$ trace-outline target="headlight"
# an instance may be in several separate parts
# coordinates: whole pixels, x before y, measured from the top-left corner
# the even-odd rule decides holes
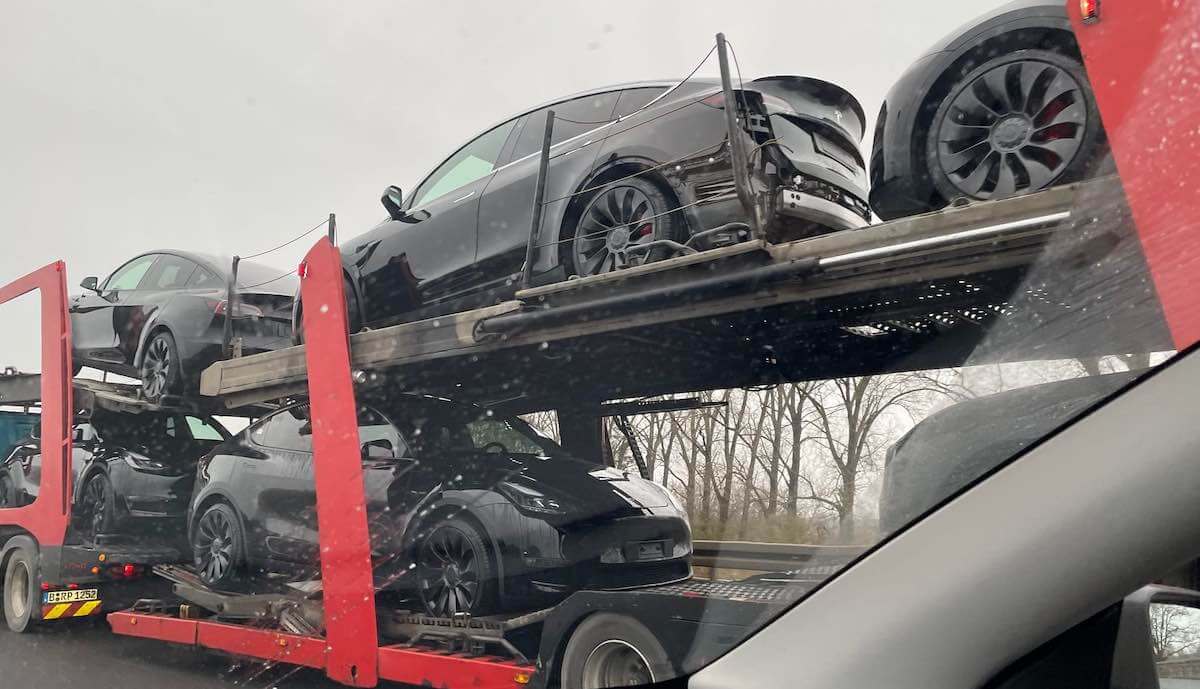
[[[503,481],[496,485],[497,490],[519,508],[532,512],[546,514],[565,514],[566,509],[560,502],[530,487],[511,482]]]
[[[664,495],[671,505],[678,511],[686,516],[686,510],[684,505],[672,491],[658,484],[652,482],[648,482]]]

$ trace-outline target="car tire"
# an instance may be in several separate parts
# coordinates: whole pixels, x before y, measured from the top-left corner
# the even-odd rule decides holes
[[[961,199],[976,200],[996,199],[1023,194],[1090,177],[1095,163],[1105,153],[1104,133],[1095,97],[1082,64],[1074,58],[1049,50],[1021,49],[979,63],[964,66],[938,105],[929,127],[923,163],[938,194],[948,203]]]
[[[435,525],[421,536],[414,550],[417,594],[428,614],[441,617],[451,617],[459,613],[468,613],[472,616],[486,615],[498,609],[498,568],[485,536],[473,522],[460,518],[452,518]]]
[[[563,656],[561,686],[585,689],[601,689],[609,687],[638,686],[662,682],[675,677],[674,668],[662,645],[648,629],[634,618],[621,614],[601,612],[588,616],[571,634]]]
[[[3,608],[6,624],[11,631],[18,633],[30,632],[36,624],[39,616],[39,579],[36,553],[24,546],[18,546],[11,552],[5,571],[3,594]]]
[[[80,503],[77,515],[82,533],[93,543],[98,535],[111,532],[115,528],[117,519],[115,494],[110,481],[104,473],[95,472],[87,479],[80,494]]]
[[[349,334],[353,334],[362,329],[362,321],[357,294],[348,275],[344,280],[344,290],[346,301],[347,328]],[[291,338],[294,345],[304,344],[305,340],[303,324],[303,310],[301,306],[296,309],[296,316],[292,325],[293,333]],[[300,299],[299,292],[295,299]]]
[[[179,354],[175,340],[169,331],[161,330],[152,336],[146,345],[140,368],[141,373],[143,397],[150,402],[160,402],[165,396],[179,393],[182,377]]]
[[[192,531],[191,544],[196,572],[206,585],[216,589],[233,589],[240,583],[245,561],[246,543],[239,515],[231,505],[223,502],[211,504],[198,518]]]
[[[685,234],[686,222],[681,212],[670,212],[679,205],[655,183],[643,177],[637,177],[607,184],[585,198],[569,234],[562,242],[565,263],[574,275],[584,277],[670,257],[673,253],[665,246],[632,253],[627,248],[657,240],[680,241]]]

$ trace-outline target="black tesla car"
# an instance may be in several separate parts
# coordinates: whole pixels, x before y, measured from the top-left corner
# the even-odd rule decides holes
[[[213,418],[178,412],[128,412],[97,408],[87,420],[75,423],[72,447],[73,492],[72,527],[83,542],[92,542],[97,535],[143,538],[157,536],[182,541],[186,528],[185,517],[194,483],[195,466],[200,457],[231,435]],[[41,471],[40,440],[31,436],[18,444],[0,465],[0,508],[31,504],[39,495]]]
[[[939,209],[955,199],[992,199],[1026,193],[1095,175],[1105,161],[1105,137],[1097,106],[1062,0],[1019,0],[1008,4],[949,35],[912,64],[888,92],[877,121],[870,164],[871,206],[880,217],[888,219]]]
[[[550,103],[506,119],[470,140],[429,173],[406,197],[391,186],[382,199],[389,216],[382,224],[342,245],[352,329],[449,313],[511,296],[523,266],[533,217],[532,203],[548,109],[556,112],[544,207],[532,270],[535,285],[597,274],[671,255],[660,239],[703,249],[744,239],[733,227],[707,235],[702,232],[748,219],[735,194],[724,108],[737,106],[753,182],[777,240],[863,226],[869,221],[865,166],[858,148],[866,122],[859,102],[838,86],[813,78],[780,76],[747,81],[727,105],[718,81],[649,82],[601,88]]]
[[[144,397],[155,402],[167,395],[185,394],[196,386],[202,369],[221,358],[225,320],[230,314],[227,287],[232,261],[198,253],[174,251],[157,251],[139,255],[118,268],[103,282],[87,276],[80,285],[87,291],[71,300],[70,311],[75,370],[85,366],[142,379]],[[299,279],[276,269],[242,260],[238,269],[238,288],[233,311],[233,336],[240,339],[242,352],[247,355],[290,345],[291,333],[291,307]]]
[[[518,419],[494,416],[479,408],[428,397],[401,395],[360,409],[359,425],[368,515],[378,587],[417,596],[430,614],[482,613],[564,595],[577,588],[625,588],[670,582],[690,576],[691,539],[686,515],[668,491],[641,477],[566,456],[563,450]],[[306,404],[296,404],[267,417],[214,450],[199,463],[189,523],[196,568],[206,583],[221,589],[269,574],[312,576],[319,563],[311,434]]]

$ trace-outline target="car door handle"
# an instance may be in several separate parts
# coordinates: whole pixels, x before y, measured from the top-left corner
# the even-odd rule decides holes
[[[475,191],[471,191],[465,195],[453,200],[452,203],[456,204],[467,199],[471,197],[475,194]]]

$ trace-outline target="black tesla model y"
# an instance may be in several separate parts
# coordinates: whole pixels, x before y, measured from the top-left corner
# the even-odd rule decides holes
[[[406,195],[391,186],[382,198],[389,219],[342,246],[351,330],[459,311],[512,295],[523,266],[532,223],[534,190],[548,110],[555,112],[544,208],[532,269],[534,285],[611,271],[672,255],[662,239],[703,249],[741,241],[747,233],[733,228],[704,233],[748,218],[735,192],[725,108],[737,108],[754,189],[778,240],[864,226],[869,220],[866,171],[859,149],[866,119],[856,99],[837,85],[806,77],[778,76],[747,81],[726,104],[718,81],[648,82],[597,89],[544,105],[506,119],[470,140],[441,163]]]
[[[427,397],[394,394],[389,400],[362,407],[358,421],[373,555],[378,586],[417,597],[431,614],[484,613],[565,595],[578,588],[625,588],[670,582],[690,576],[691,538],[686,515],[667,490],[634,474],[568,457],[560,447],[517,418],[497,417],[480,408]],[[306,404],[296,404],[265,418],[200,460],[189,521],[196,568],[205,582],[219,589],[241,584],[265,574],[313,575],[319,563],[311,430]]]
[[[225,319],[231,315],[226,290],[232,261],[202,254],[176,251],[156,251],[132,258],[102,282],[93,276],[82,280],[83,294],[73,298],[70,305],[74,368],[86,366],[141,379],[145,398],[159,402],[164,396],[186,394],[197,386],[201,370],[221,358]],[[291,309],[299,278],[268,267],[244,261],[239,264],[237,297],[233,309],[233,336],[239,338],[244,355],[289,346]]]
[[[96,409],[89,418],[74,424],[72,448],[73,491],[72,529],[81,541],[91,542],[99,535],[144,539],[157,536],[170,542],[183,540],[186,530],[185,515],[189,505],[197,460],[211,449],[231,436],[211,417],[180,412],[133,412]],[[20,442],[0,464],[0,508],[31,504],[39,496],[42,458],[40,440],[32,436]]]

